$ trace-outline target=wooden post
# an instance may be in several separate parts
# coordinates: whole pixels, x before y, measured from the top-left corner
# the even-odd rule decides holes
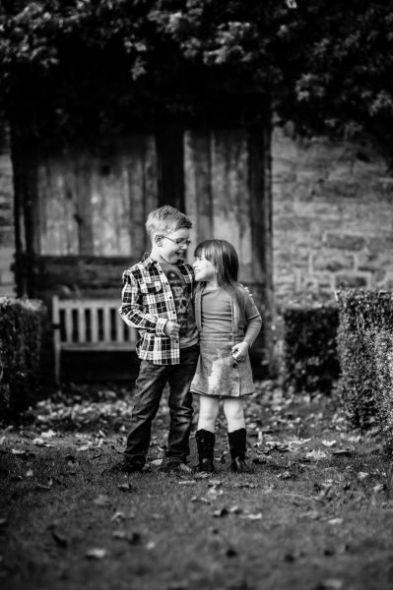
[[[184,149],[183,145],[184,139],[184,130],[182,125],[175,121],[163,124],[158,130],[156,134],[157,158],[158,186],[158,194],[159,206],[167,204],[175,207],[184,212],[185,207],[184,190]]]
[[[249,176],[250,198],[250,218],[252,234],[252,250],[255,255],[253,263],[256,276],[263,275],[264,279],[263,287],[264,315],[263,345],[266,357],[265,363],[269,366],[270,371],[274,371],[274,303],[273,280],[272,233],[272,201],[271,178],[271,124],[268,110],[267,112],[266,121],[253,125],[249,131]]]

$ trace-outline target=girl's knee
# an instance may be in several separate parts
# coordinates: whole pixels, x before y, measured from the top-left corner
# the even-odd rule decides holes
[[[198,429],[203,429],[208,430],[213,432],[215,429],[215,424],[218,414],[219,407],[218,400],[202,397],[201,396],[199,406]]]
[[[235,399],[237,400],[224,400],[224,413],[227,421],[228,427],[228,431],[233,431],[242,428],[244,428],[245,424],[243,405],[241,400]]]

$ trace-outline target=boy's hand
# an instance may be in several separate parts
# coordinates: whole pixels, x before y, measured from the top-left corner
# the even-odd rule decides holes
[[[168,320],[165,326],[164,333],[169,337],[178,337],[179,335],[180,325],[176,322],[169,320]]]
[[[232,355],[235,361],[240,362],[245,360],[249,347],[248,343],[244,341],[237,344],[232,347]]]

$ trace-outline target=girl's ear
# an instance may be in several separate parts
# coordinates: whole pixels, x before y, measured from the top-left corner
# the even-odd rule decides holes
[[[156,233],[153,237],[153,243],[156,245],[160,245],[162,241],[162,237],[164,236],[157,234]]]

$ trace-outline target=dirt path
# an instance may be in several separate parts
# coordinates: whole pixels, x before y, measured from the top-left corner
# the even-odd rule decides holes
[[[252,590],[392,589],[393,585],[393,505],[386,497],[378,439],[373,435],[363,436],[348,429],[343,415],[332,400],[300,398],[285,400],[272,382],[258,385],[258,393],[247,405],[249,456],[255,467],[254,475],[230,474],[224,423],[220,421],[216,456],[217,472],[213,478],[201,479],[162,475],[157,468],[163,452],[168,416],[164,402],[155,423],[151,451],[151,472],[129,478],[105,474],[105,468],[121,458],[130,409],[126,391],[118,388],[74,388],[51,402],[43,403],[19,424],[0,429],[0,584],[2,589],[49,590],[110,589],[123,590]],[[195,461],[194,442],[191,460]]]

